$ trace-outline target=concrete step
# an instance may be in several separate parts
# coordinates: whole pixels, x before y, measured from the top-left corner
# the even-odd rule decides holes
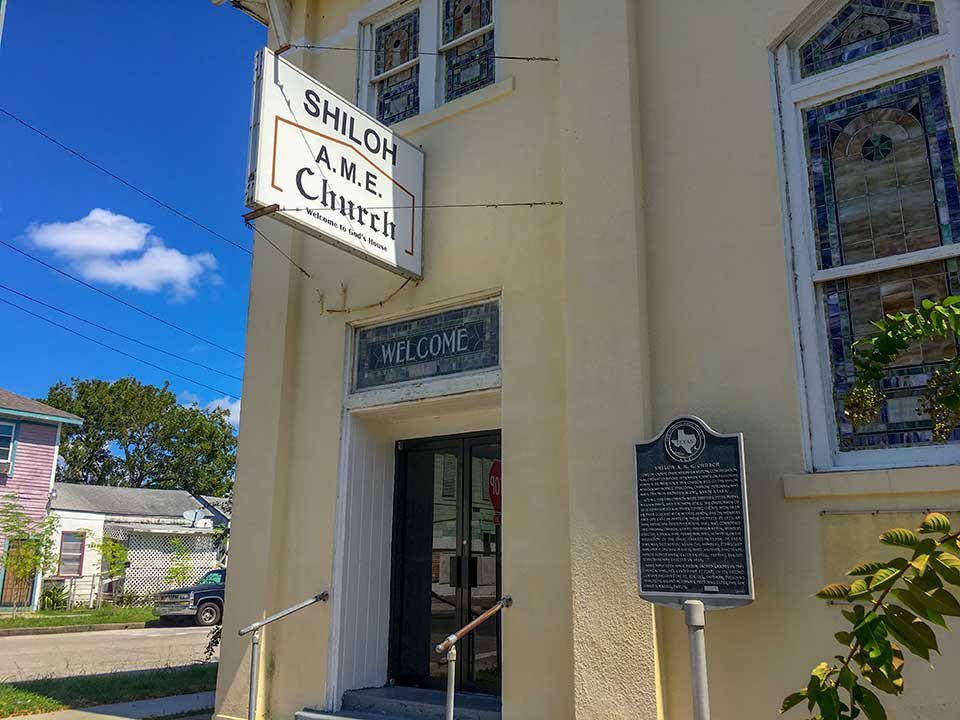
[[[389,687],[352,691],[344,693],[341,711],[333,713],[305,710],[296,714],[296,720],[443,720],[445,714],[446,696],[444,692],[417,688]],[[455,720],[500,720],[500,697],[468,693],[457,693],[455,705]]]

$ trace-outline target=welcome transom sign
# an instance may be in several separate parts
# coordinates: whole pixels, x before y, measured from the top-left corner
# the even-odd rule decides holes
[[[357,334],[353,390],[364,390],[407,382],[491,369],[499,367],[499,302],[493,301],[388,324],[362,329]]]

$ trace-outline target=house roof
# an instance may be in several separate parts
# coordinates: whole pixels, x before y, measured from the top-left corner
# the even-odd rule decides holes
[[[50,506],[52,510],[76,511],[121,516],[159,517],[182,519],[185,512],[201,509],[208,510],[212,515],[214,525],[227,523],[228,518],[209,500],[203,502],[187,491],[177,490],[136,488],[78,484],[57,482],[54,486],[55,496],[51,499]]]
[[[17,394],[4,389],[0,388],[0,414],[61,422],[72,424],[82,424],[83,420],[78,416],[58,409],[46,404]]]

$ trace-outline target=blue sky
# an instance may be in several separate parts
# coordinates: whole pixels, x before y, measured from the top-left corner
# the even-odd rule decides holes
[[[0,48],[2,87],[0,105],[239,244],[252,248],[252,236],[241,220],[254,52],[266,43],[266,30],[241,12],[200,0],[156,3],[113,1],[9,0]],[[0,114],[0,237],[103,289],[242,354],[251,257],[158,206]],[[0,387],[31,397],[44,397],[50,384],[73,377],[115,379],[129,374],[159,386],[166,378],[181,398],[204,405],[241,392],[240,382],[116,338],[0,289],[1,297],[215,389],[183,380],[107,350],[1,304]],[[233,375],[242,376],[242,360],[148,319],[0,246],[0,284]]]

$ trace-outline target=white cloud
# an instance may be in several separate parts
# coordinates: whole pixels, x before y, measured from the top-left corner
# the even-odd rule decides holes
[[[81,220],[30,225],[26,231],[27,236],[36,244],[70,261],[71,265],[84,279],[150,292],[169,289],[175,299],[181,300],[194,294],[196,285],[204,276],[216,283],[223,282],[221,277],[211,272],[217,267],[217,259],[210,253],[185,254],[176,249],[167,247],[162,239],[152,234],[153,227],[105,209],[95,208]]]
[[[93,256],[108,256],[130,252],[143,248],[149,240],[157,240],[149,234],[153,227],[97,207],[81,220],[30,225],[27,229],[27,235],[37,245],[50,250],[63,257],[86,258]]]
[[[234,400],[227,396],[213,400],[203,405],[202,400],[200,396],[188,390],[182,390],[177,395],[177,399],[180,404],[186,406],[196,406],[208,411],[216,409],[223,409],[229,412],[229,422],[235,427],[239,427],[241,404],[241,400]]]
[[[177,399],[180,404],[188,406],[193,405],[198,405],[201,401],[200,396],[190,391],[184,390],[177,395]]]
[[[239,428],[241,408],[241,399],[234,400],[227,396],[214,400],[208,403],[203,408],[207,410],[218,409],[225,409],[229,411],[229,420],[232,425]]]

